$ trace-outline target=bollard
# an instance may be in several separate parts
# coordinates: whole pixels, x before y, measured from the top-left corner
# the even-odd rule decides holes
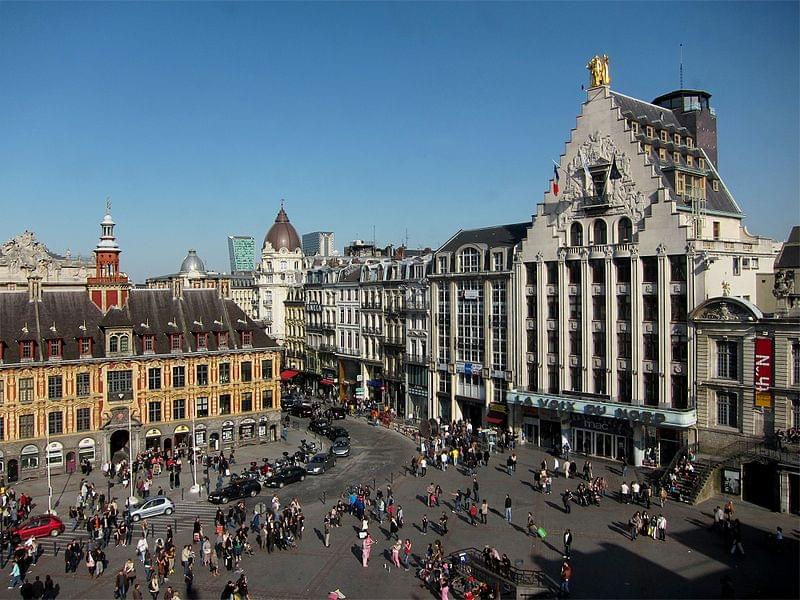
[[[326,504],[326,490],[323,490],[323,504]]]
[[[177,522],[177,518],[173,519],[173,525],[174,535],[177,535],[178,531]]]
[[[58,554],[58,544],[55,540],[53,543],[53,555],[55,558]]]
[[[184,489],[185,488],[181,487],[181,499],[183,502],[184,498]]]

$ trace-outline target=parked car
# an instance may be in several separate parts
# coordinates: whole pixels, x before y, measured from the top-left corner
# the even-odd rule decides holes
[[[59,517],[52,515],[38,515],[30,518],[19,526],[15,527],[10,530],[12,540],[17,539],[23,541],[33,537],[37,538],[50,536],[55,537],[63,533],[65,529],[65,525]]]
[[[332,420],[341,420],[345,419],[346,415],[346,411],[344,407],[340,406],[335,406],[327,409],[325,412],[326,417]]]
[[[298,417],[308,417],[312,416],[313,412],[313,408],[311,404],[305,403],[296,403],[291,406],[288,411],[290,415]]]
[[[310,422],[308,429],[313,432],[317,433],[321,435],[326,435],[331,426],[330,422],[326,419],[317,419]]]
[[[132,509],[130,513],[132,521],[138,521],[142,519],[163,515],[169,515],[173,514],[175,508],[173,502],[168,498],[164,496],[157,496],[148,500],[139,506]]]
[[[334,440],[330,450],[331,454],[336,457],[345,457],[350,455],[351,450],[349,438],[341,437]]]
[[[321,453],[312,457],[306,464],[305,468],[308,474],[316,475],[324,473],[335,466],[335,459],[332,455],[325,453]]]
[[[327,434],[327,437],[332,440],[336,440],[338,438],[345,438],[350,439],[350,434],[346,429],[342,427],[331,427]]]
[[[261,485],[257,480],[241,480],[233,482],[217,491],[212,491],[208,497],[208,501],[216,504],[223,503],[227,503],[231,501],[247,497],[256,497],[261,491]]]
[[[274,487],[281,488],[288,484],[304,480],[307,473],[303,467],[291,466],[274,473],[265,479],[264,484],[269,487]]]
[[[259,471],[244,471],[240,473],[232,473],[230,477],[230,482],[239,482],[249,480],[254,480],[258,481],[260,479],[261,475]]]

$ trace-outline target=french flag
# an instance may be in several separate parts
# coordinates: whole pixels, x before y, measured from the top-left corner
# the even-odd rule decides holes
[[[560,179],[557,165],[554,165],[554,177],[552,186],[554,195],[558,197],[559,191],[559,179]]]

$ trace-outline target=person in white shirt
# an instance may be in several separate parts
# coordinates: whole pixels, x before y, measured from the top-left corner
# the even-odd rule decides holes
[[[634,481],[631,486],[631,490],[634,502],[638,502],[639,501],[640,489],[640,485],[638,481]]]
[[[623,481],[621,485],[620,492],[621,493],[622,501],[626,504],[628,504],[630,500],[629,493],[629,488],[627,483]]]

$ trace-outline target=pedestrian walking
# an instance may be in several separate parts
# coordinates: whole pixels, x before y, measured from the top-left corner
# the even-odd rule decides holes
[[[560,577],[561,577],[560,592],[561,597],[569,597],[570,593],[569,584],[572,577],[572,568],[569,562],[566,559],[562,564],[561,572]]]
[[[368,565],[372,547],[374,543],[373,539],[368,532],[366,536],[362,542],[362,564],[365,569]]]
[[[391,559],[392,563],[396,568],[400,568],[400,554],[402,547],[402,543],[399,539],[391,546]]]
[[[661,541],[666,541],[666,535],[667,521],[663,514],[659,514],[656,522],[658,539]]]
[[[489,509],[487,499],[484,498],[482,502],[480,511],[481,519],[481,524],[487,524],[488,515]]]
[[[428,526],[429,522],[427,515],[423,515],[421,525],[421,530],[423,535],[427,535]]]
[[[567,514],[571,513],[571,505],[572,493],[570,490],[566,490],[562,495],[562,502],[564,509]]]
[[[508,523],[511,523],[512,517],[512,501],[509,494],[506,494],[505,503],[505,517]]]
[[[569,527],[565,532],[563,537],[564,547],[564,553],[566,558],[569,559],[571,551],[571,546],[573,542],[573,535]]]
[[[409,569],[409,562],[412,550],[412,544],[410,539],[406,538],[403,544],[402,550],[403,558],[403,565],[405,570],[408,571]]]

